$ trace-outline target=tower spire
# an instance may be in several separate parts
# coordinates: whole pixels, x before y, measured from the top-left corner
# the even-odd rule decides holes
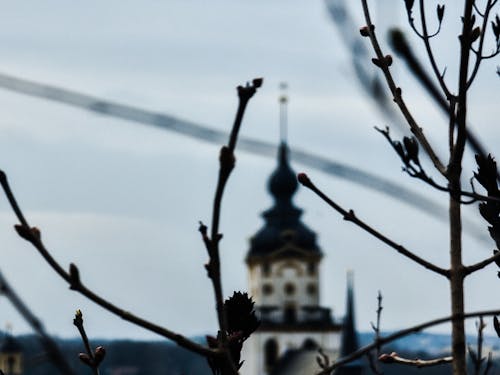
[[[288,86],[286,82],[281,82],[279,86],[281,93],[279,97],[280,109],[280,142],[285,145],[287,142],[288,123],[287,122],[287,111],[288,97],[287,92]]]
[[[355,352],[359,347],[355,321],[354,298],[354,275],[352,270],[348,270],[347,275],[347,285],[346,308],[346,314],[344,318],[340,352],[340,357],[345,357]],[[363,366],[359,359],[346,365],[339,367],[335,373],[335,375],[361,375],[363,372]]]

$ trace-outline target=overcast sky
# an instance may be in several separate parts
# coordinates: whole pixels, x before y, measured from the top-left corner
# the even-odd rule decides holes
[[[446,205],[447,197],[402,174],[399,159],[373,127],[389,125],[355,81],[349,55],[321,0],[242,1],[226,0],[185,0],[99,1],[71,2],[50,0],[28,3],[1,1],[0,44],[0,71],[169,114],[223,130],[229,130],[237,104],[235,86],[255,77],[265,77],[264,85],[249,105],[241,135],[278,143],[278,82],[289,82],[289,145],[381,175]],[[0,167],[5,170],[31,223],[41,228],[47,246],[62,264],[77,263],[83,280],[90,288],[126,309],[189,336],[216,331],[212,289],[202,266],[208,258],[197,231],[198,219],[209,223],[217,170],[218,147],[164,131],[0,90]],[[333,212],[308,191],[299,190],[294,202],[305,211],[303,219],[317,234],[325,256],[321,270],[321,303],[333,309],[336,318],[343,317],[346,270],[354,270],[358,330],[368,331],[375,316],[377,290],[384,294],[383,330],[396,329],[449,314],[447,282],[397,255]],[[77,335],[72,323],[74,310],[82,308],[90,336],[157,339],[155,335],[116,318],[69,290],[28,243],[18,238],[11,227],[16,221],[4,198],[0,198],[0,269],[53,334],[68,337]],[[225,236],[221,244],[224,290],[227,296],[234,290],[246,290],[247,278],[244,261],[249,239],[263,223],[259,215],[272,204],[265,186],[276,160],[237,152],[237,165],[224,196],[221,229]],[[447,224],[376,192],[312,170],[305,170],[322,188],[343,205],[418,254],[444,267],[448,265]],[[486,61],[471,94],[470,120],[493,155],[500,153],[499,106],[497,61]],[[396,60],[395,71],[409,105],[444,158],[446,149],[446,121]],[[467,281],[466,310],[498,307],[497,292],[500,285],[494,266]],[[458,13],[448,5],[442,40],[435,40],[440,67],[447,65],[450,87],[455,88]],[[0,298],[0,327],[12,322],[14,334],[30,331],[4,298]],[[482,243],[464,236],[466,263],[490,256],[494,243]],[[395,22],[405,25],[405,17],[393,3],[389,7]],[[487,229],[478,217],[476,207],[465,208],[466,217]],[[469,178],[474,167],[470,153],[465,160],[465,177]],[[354,16],[362,26],[360,5],[349,3]],[[304,168],[291,162],[298,173]]]

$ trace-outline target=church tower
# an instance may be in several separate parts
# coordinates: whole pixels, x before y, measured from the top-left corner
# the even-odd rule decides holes
[[[282,125],[282,141],[279,147],[277,165],[268,182],[268,188],[274,200],[274,205],[263,213],[264,225],[250,240],[250,248],[246,256],[249,278],[249,291],[255,302],[256,310],[261,321],[259,329],[245,342],[243,354],[246,363],[242,368],[242,375],[265,375],[270,374],[274,366],[287,350],[320,348],[337,351],[340,346],[340,335],[342,326],[334,321],[330,309],[321,306],[319,295],[320,288],[319,268],[322,257],[322,253],[316,242],[316,234],[301,221],[302,210],[296,207],[293,202],[293,196],[299,187],[295,173],[290,167],[288,149],[283,137],[283,123]],[[282,105],[282,118],[286,98],[282,97],[280,101]]]

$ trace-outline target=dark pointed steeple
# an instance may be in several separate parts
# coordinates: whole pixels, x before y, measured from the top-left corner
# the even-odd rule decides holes
[[[268,188],[274,199],[274,205],[263,213],[265,224],[252,238],[250,242],[250,249],[247,255],[247,261],[279,253],[283,255],[289,255],[290,251],[307,256],[322,256],[316,241],[316,234],[305,226],[300,219],[302,211],[293,204],[293,197],[298,188],[297,178],[289,163],[289,153],[286,141],[287,123],[286,107],[288,102],[288,97],[284,93],[279,98],[280,106],[280,144],[278,149],[277,166],[271,175],[268,184]],[[281,85],[283,91],[287,87]]]
[[[353,274],[351,270],[347,274],[347,286],[346,309],[346,314],[344,318],[340,354],[340,358],[347,356],[359,349],[358,339],[356,329],[355,318],[354,297]],[[356,360],[337,369],[334,375],[358,375],[362,374],[363,366],[362,362],[360,360]]]

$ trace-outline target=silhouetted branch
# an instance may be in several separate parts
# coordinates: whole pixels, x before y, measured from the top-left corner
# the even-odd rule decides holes
[[[490,58],[495,56],[499,53],[500,49],[500,45],[498,42],[498,37],[496,40],[497,43],[495,52],[488,56],[483,56],[483,50],[486,33],[490,12],[497,0],[488,0],[485,6],[485,10],[483,14],[481,14],[483,20],[481,28],[481,32],[479,38],[479,43],[477,51],[472,49],[476,56],[476,60],[469,78],[467,85],[467,87],[470,87],[478,72],[482,60]],[[474,1],[474,7],[477,12],[477,8]]]
[[[500,314],[500,310],[486,310],[480,311],[453,315],[433,320],[404,329],[385,337],[382,337],[377,341],[363,347],[351,354],[337,360],[329,366],[316,373],[316,375],[327,375],[337,368],[343,365],[353,361],[361,357],[378,346],[381,346],[397,340],[408,335],[419,332],[430,327],[456,320],[461,320],[483,316],[494,316]]]
[[[84,286],[80,279],[78,268],[72,264],[70,268],[70,272],[65,271],[59,263],[55,260],[42,242],[40,231],[36,228],[29,225],[12,192],[6,174],[0,170],[0,183],[10,204],[21,225],[15,225],[16,230],[20,236],[32,244],[44,259],[60,277],[70,285],[70,289],[74,290],[78,292],[100,306],[123,319],[143,328],[173,341],[179,345],[198,354],[206,356],[215,356],[220,355],[218,351],[209,349],[175,332],[152,323],[114,305]]]
[[[449,127],[450,131],[449,141],[452,142],[453,137],[451,135],[456,124],[456,105],[453,99],[450,104],[442,94],[434,83],[413,52],[403,32],[398,29],[392,29],[390,33],[390,42],[392,47],[397,54],[404,59],[409,69],[428,92],[430,96],[438,105],[440,109],[450,117]],[[475,153],[480,155],[486,158],[487,152],[469,125],[467,129],[467,141],[470,145]],[[498,178],[500,181],[500,173],[497,172]],[[452,149],[452,144],[449,148]]]
[[[484,322],[483,317],[479,317],[479,322],[476,322],[477,332],[478,332],[477,339],[477,349],[476,353],[470,345],[468,348],[469,354],[475,370],[475,375],[480,375],[482,366],[484,360],[482,352],[483,350],[483,331],[486,326]]]
[[[83,363],[90,367],[95,375],[99,375],[99,367],[106,354],[105,347],[99,346],[93,351],[84,328],[83,321],[83,315],[81,310],[77,310],[74,317],[73,323],[77,328],[79,332],[86,350],[86,353],[80,353],[79,358]]]
[[[395,351],[390,354],[383,354],[379,357],[379,361],[380,361],[386,364],[393,364],[393,363],[410,366],[421,368],[426,367],[430,367],[439,365],[444,364],[450,364],[454,359],[450,356],[433,359],[428,360],[416,359],[409,359],[399,356]]]
[[[447,278],[449,278],[449,270],[444,269],[433,264],[416,255],[401,245],[396,243],[356,217],[355,213],[351,210],[348,211],[344,209],[332,200],[313,184],[306,174],[300,173],[298,176],[298,181],[303,185],[311,190],[315,193],[329,205],[338,212],[343,215],[344,219],[352,222],[373,236],[397,251],[399,253],[420,265],[430,270]]]
[[[492,353],[491,350],[488,354],[487,362],[484,370],[483,375],[487,375],[491,369],[493,365],[492,357]]]
[[[437,183],[426,173],[421,164],[419,158],[419,150],[417,140],[413,137],[404,137],[402,142],[393,140],[390,135],[389,128],[382,129],[375,127],[376,130],[383,135],[399,156],[404,165],[403,169],[410,177],[419,179],[420,180],[440,191],[450,193],[452,192],[450,188]],[[472,198],[467,201],[461,201],[462,204],[471,204],[480,201],[500,203],[500,198],[491,195],[487,196],[479,194],[474,191],[471,192],[460,190],[458,195]]]
[[[379,342],[380,338],[380,326],[381,314],[383,309],[382,304],[382,295],[380,291],[378,291],[377,300],[377,308],[376,312],[377,316],[376,324],[371,323],[372,328],[375,333],[375,342]],[[383,375],[383,372],[379,370],[371,351],[368,355],[369,363],[372,370],[376,375]],[[375,358],[380,358],[380,354],[381,346],[377,344],[375,351]]]
[[[400,109],[408,124],[412,132],[429,156],[437,170],[444,176],[446,176],[446,168],[440,160],[429,143],[423,132],[422,128],[417,124],[406,105],[402,97],[402,91],[400,87],[397,87],[388,67],[392,64],[392,59],[390,55],[384,56],[375,34],[375,28],[371,21],[369,11],[366,0],[362,0],[363,9],[367,26],[361,29],[362,35],[369,37],[377,57],[372,60],[382,71],[393,97],[393,99]]]
[[[425,12],[424,0],[420,0],[420,10],[422,29],[423,34],[422,39],[424,43],[428,57],[434,73],[439,83],[441,88],[445,94],[446,98],[451,98],[452,96],[444,80],[444,74],[441,73],[438,67],[432,50],[430,44],[430,38],[438,34],[441,28],[442,18],[439,21],[439,26],[437,31],[434,35],[429,35],[428,33]],[[444,14],[444,4],[441,8]]]
[[[230,356],[227,339],[228,329],[227,317],[225,312],[220,269],[220,260],[219,243],[223,236],[219,232],[220,215],[223,194],[227,182],[235,164],[235,160],[234,151],[236,146],[238,134],[246,107],[249,101],[262,84],[262,79],[253,79],[252,84],[247,83],[247,86],[238,86],[238,91],[239,103],[233,126],[229,138],[228,145],[221,148],[219,160],[220,164],[218,179],[213,204],[211,232],[210,238],[208,235],[206,226],[200,224],[200,231],[209,255],[209,261],[206,267],[208,275],[212,283],[215,296],[217,313],[220,331],[221,347],[226,354]],[[229,362],[235,365],[232,359],[228,357]],[[236,366],[233,371],[237,373]]]
[[[492,256],[482,261],[469,266],[464,267],[463,271],[465,276],[469,275],[485,267],[494,262],[499,262],[500,260],[500,252],[496,251]]]
[[[50,360],[60,371],[63,375],[74,375],[75,373],[65,359],[58,346],[52,338],[46,333],[42,323],[41,322],[20,298],[7,281],[0,271],[0,292],[6,296],[13,306],[29,325],[38,335],[41,343],[43,347],[46,351]],[[0,375],[3,374],[0,369]]]

